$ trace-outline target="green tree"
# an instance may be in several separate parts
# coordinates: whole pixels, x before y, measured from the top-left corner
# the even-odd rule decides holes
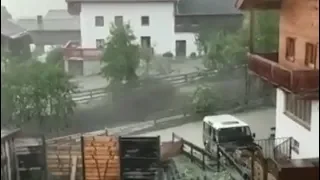
[[[28,123],[39,125],[39,128],[48,128],[52,129],[60,128],[64,125],[68,124],[68,118],[73,112],[75,104],[71,96],[75,89],[77,87],[69,81],[69,76],[60,68],[53,66],[49,63],[43,63],[36,61],[31,61],[27,63],[9,63],[6,71],[1,74],[2,81],[1,82],[1,112],[3,120],[2,123],[5,123],[18,126],[22,126]]]
[[[120,25],[116,26],[117,25],[112,24],[110,31],[110,35],[107,39],[106,45],[104,50],[103,55],[101,60],[104,65],[101,70],[102,75],[108,80],[112,83],[121,83],[123,82],[128,83],[133,82],[138,79],[136,72],[137,67],[138,69],[140,58],[140,50],[138,45],[133,43],[136,39],[131,29],[129,24]]]
[[[46,62],[52,64],[56,65],[62,68],[64,67],[63,50],[63,48],[59,47],[57,48],[55,48],[48,53],[46,57]]]
[[[246,52],[246,48],[247,47],[242,44],[241,36],[237,33],[227,33],[222,31],[215,34],[210,38],[210,42],[208,46],[208,51],[204,59],[204,65],[209,69],[219,69],[231,67],[234,65],[240,64],[244,63]]]
[[[255,11],[255,23],[254,28],[255,26],[254,32],[255,36],[254,45],[255,50],[262,52],[271,52],[278,51],[279,37],[279,21],[280,15],[279,17],[279,12],[274,10],[270,10],[266,11]]]

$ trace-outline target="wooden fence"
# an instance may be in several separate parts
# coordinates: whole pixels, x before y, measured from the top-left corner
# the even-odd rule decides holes
[[[120,170],[119,149],[119,145],[118,138],[114,136],[95,136],[91,137],[81,137],[82,145],[82,152],[83,162],[82,160],[83,168],[83,176],[85,180],[120,180]]]
[[[176,139],[182,142],[183,146],[183,147],[182,151],[184,155],[190,158],[191,162],[198,164],[203,170],[206,169],[213,169],[215,168],[215,164],[213,163],[215,159],[215,157],[204,149],[186,140],[174,133],[172,133],[172,141],[174,142]]]
[[[82,179],[83,175],[81,147],[81,136],[87,137],[88,136],[102,136],[107,134],[106,130],[102,130],[98,131],[81,134],[81,133],[60,137],[46,140],[47,146],[47,158],[48,172],[52,175],[58,177],[62,180],[67,179],[65,180],[74,179]]]
[[[215,70],[213,71],[209,71],[195,72],[183,74],[166,76],[161,77],[157,77],[158,80],[162,80],[167,81],[174,85],[175,86],[183,85],[192,82],[200,80],[206,77],[212,77],[216,75],[217,71]],[[106,86],[102,88],[92,89],[88,90],[80,91],[77,92],[72,95],[74,101],[78,103],[85,103],[93,99],[96,99],[107,96],[108,92]]]

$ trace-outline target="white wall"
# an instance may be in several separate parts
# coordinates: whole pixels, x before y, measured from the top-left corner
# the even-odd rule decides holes
[[[83,63],[84,63],[83,66],[84,69],[83,70],[84,76],[93,75],[95,75],[99,73],[101,69],[102,66],[101,65],[100,60],[84,60]]]
[[[136,37],[137,37],[137,42],[140,43],[140,36],[151,36],[151,45],[154,46],[156,53],[163,53],[169,51],[174,52],[175,46],[174,21],[174,5],[170,2],[150,2],[148,3],[83,3],[81,6],[80,20],[81,24],[81,31],[82,47],[87,48],[96,48],[96,39],[104,39],[108,36],[110,23],[114,22],[114,16],[123,16],[124,23],[129,21]],[[95,16],[104,16],[105,26],[103,27],[95,27]],[[149,16],[149,26],[141,26],[141,16]]]
[[[285,95],[283,91],[277,88],[277,95],[276,118],[276,138],[287,137],[292,137],[299,142],[299,155],[292,151],[292,158],[306,158],[319,157],[319,101],[313,101],[312,104],[311,127],[310,131],[298,124],[283,113],[285,109]]]
[[[195,43],[195,33],[183,32],[177,32],[179,33],[175,33],[175,41],[178,40],[186,40],[186,55],[189,56],[191,56],[189,55],[193,52],[195,52],[198,56],[197,47]],[[175,53],[174,51],[173,53]]]

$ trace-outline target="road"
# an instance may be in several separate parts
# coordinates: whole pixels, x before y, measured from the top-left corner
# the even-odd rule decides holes
[[[250,125],[252,131],[256,133],[256,139],[267,139],[270,133],[270,128],[275,125],[275,108],[265,108],[261,109],[243,113],[233,114],[238,118],[244,121]],[[199,121],[186,124],[180,126],[152,132],[141,134],[141,136],[156,136],[160,135],[161,141],[171,141],[173,132],[196,145],[203,148],[202,133],[202,122],[200,119]],[[231,176],[236,179],[242,179],[237,171],[233,168],[229,168],[225,171],[219,172],[207,170],[204,171],[197,166],[190,162],[189,158],[178,156],[174,158],[177,168],[184,173],[188,172],[188,177],[192,177],[193,180],[199,177],[203,177],[205,175],[213,179],[230,179],[230,175]]]
[[[256,110],[248,112],[240,113],[234,115],[241,120],[242,120],[250,125],[252,132],[256,133],[256,139],[264,139],[268,138],[271,132],[270,128],[275,126],[275,108],[264,108],[262,109]],[[176,127],[151,132],[147,133],[141,134],[141,136],[156,136],[160,135],[161,141],[171,141],[173,132],[198,146],[203,147],[202,134],[202,122],[200,119],[199,121],[186,124]]]

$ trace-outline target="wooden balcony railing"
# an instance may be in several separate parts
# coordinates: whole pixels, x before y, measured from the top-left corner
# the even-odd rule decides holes
[[[285,90],[296,94],[305,93],[315,92],[316,93],[319,89],[319,70],[313,69],[304,70],[294,69],[282,66],[283,65],[278,64],[278,53],[261,54],[257,53],[258,54],[249,54],[249,59],[248,66],[249,70],[262,78],[279,87]]]
[[[99,60],[102,54],[102,52],[100,49],[92,48],[81,48],[81,46],[79,42],[69,41],[64,47],[64,57],[67,59],[72,59],[91,60]]]

